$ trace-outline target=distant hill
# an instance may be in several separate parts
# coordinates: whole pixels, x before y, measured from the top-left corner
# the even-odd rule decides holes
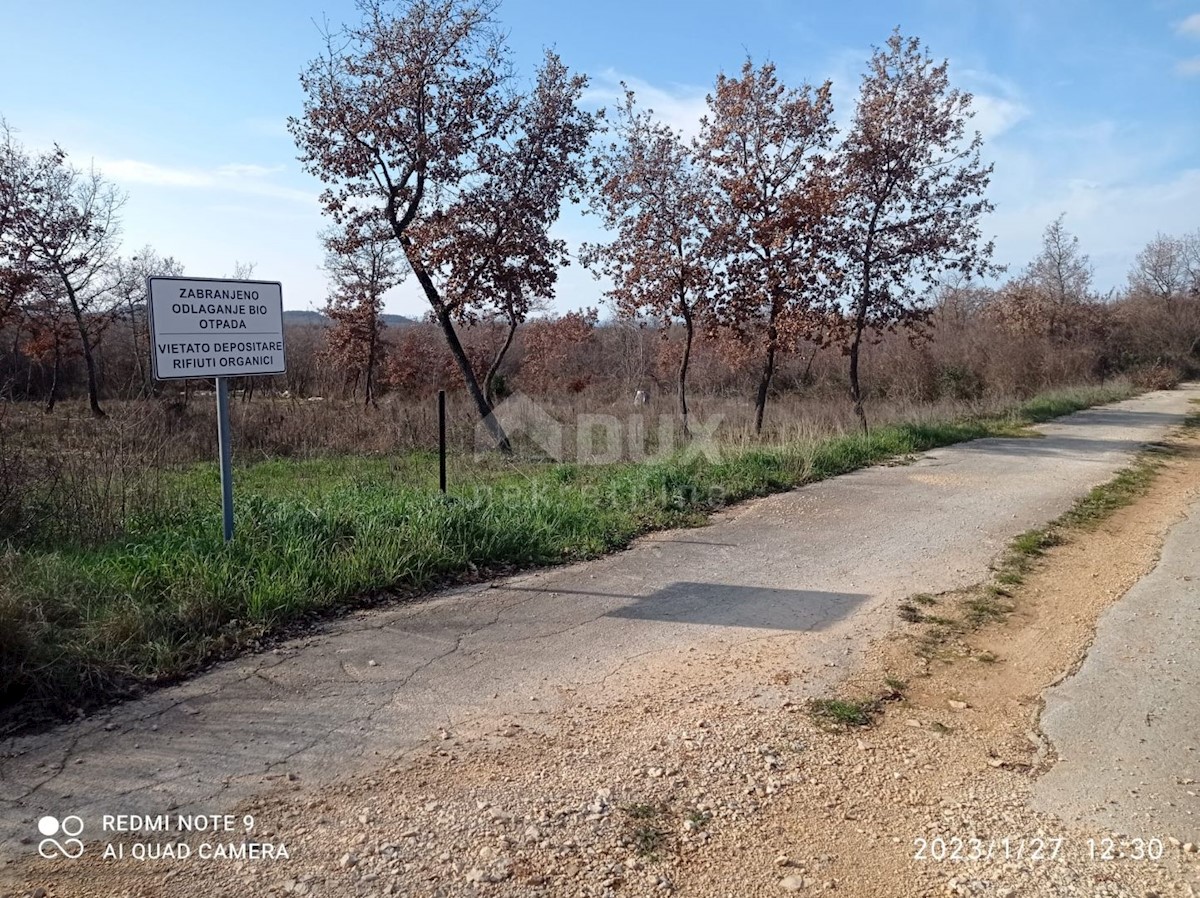
[[[298,326],[307,325],[326,326],[330,323],[328,318],[319,312],[311,310],[283,310],[283,321],[286,326]],[[414,320],[405,316],[384,313],[382,317],[384,324],[390,327],[397,327],[414,324]]]

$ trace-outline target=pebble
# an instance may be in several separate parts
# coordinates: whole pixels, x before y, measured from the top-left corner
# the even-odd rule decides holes
[[[808,888],[809,884],[808,880],[798,875],[790,875],[780,880],[779,887],[785,891],[792,892],[796,892],[804,890]]]

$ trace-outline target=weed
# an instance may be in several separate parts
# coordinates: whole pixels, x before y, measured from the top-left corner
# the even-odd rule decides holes
[[[989,621],[1001,619],[1012,610],[1011,606],[998,602],[987,594],[969,596],[963,600],[962,606],[966,623],[973,627],[978,627]]]
[[[631,828],[629,837],[638,854],[649,859],[656,859],[659,851],[665,844],[667,832],[651,825],[644,824]]]
[[[621,808],[626,815],[635,820],[651,820],[657,818],[663,813],[664,809],[661,805],[645,803],[632,803]]]
[[[907,689],[908,685],[906,681],[893,677],[885,677],[884,682],[893,695],[899,697],[903,697]]]
[[[932,595],[928,593],[919,593],[910,597],[910,601],[927,606],[931,606],[937,604],[937,599]]]
[[[912,623],[918,623],[923,622],[925,618],[919,610],[911,604],[905,602],[900,605],[898,609],[898,615],[902,620]]]
[[[667,813],[668,808],[664,804],[633,803],[621,808],[631,822],[627,830],[627,837],[639,855],[653,859],[664,845],[668,834],[658,823]]]
[[[841,699],[810,699],[808,709],[811,717],[818,723],[835,727],[864,727],[872,724],[879,711],[879,701],[875,699],[845,700]]]

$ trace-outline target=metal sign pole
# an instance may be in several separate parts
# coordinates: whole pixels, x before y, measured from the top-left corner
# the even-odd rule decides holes
[[[228,543],[233,539],[234,521],[228,377],[286,374],[282,296],[280,282],[152,276],[147,278],[147,305],[153,373],[157,380],[189,380],[212,377],[216,380],[224,540]]]
[[[233,489],[229,411],[228,377],[216,377],[217,395],[218,434],[222,496],[223,526],[224,539],[227,544],[232,540],[234,531]]]

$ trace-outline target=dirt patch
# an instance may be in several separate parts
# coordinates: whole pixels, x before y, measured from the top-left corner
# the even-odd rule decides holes
[[[435,732],[419,752],[392,768],[315,791],[296,781],[243,809],[260,821],[254,837],[287,845],[289,860],[270,862],[55,862],[21,877],[17,895],[44,886],[49,896],[386,895],[604,896],[651,895],[738,896],[829,893],[855,896],[994,895],[1200,895],[1200,855],[1187,853],[1162,832],[1162,858],[1101,860],[1109,833],[1083,831],[1026,805],[1032,779],[1054,761],[1053,750],[1035,729],[1042,691],[1080,663],[1101,613],[1154,565],[1165,532],[1200,496],[1200,437],[1176,439],[1179,453],[1165,462],[1146,496],[1049,551],[1011,594],[1012,614],[940,640],[937,652],[922,651],[921,633],[938,624],[897,622],[892,637],[875,646],[838,693],[843,698],[875,701],[874,726],[858,727],[808,713],[812,675],[795,664],[797,634],[772,635],[737,648],[702,647],[649,655],[628,676],[610,683],[611,702],[507,720],[477,732]],[[914,605],[921,614],[937,616],[954,597]]]

